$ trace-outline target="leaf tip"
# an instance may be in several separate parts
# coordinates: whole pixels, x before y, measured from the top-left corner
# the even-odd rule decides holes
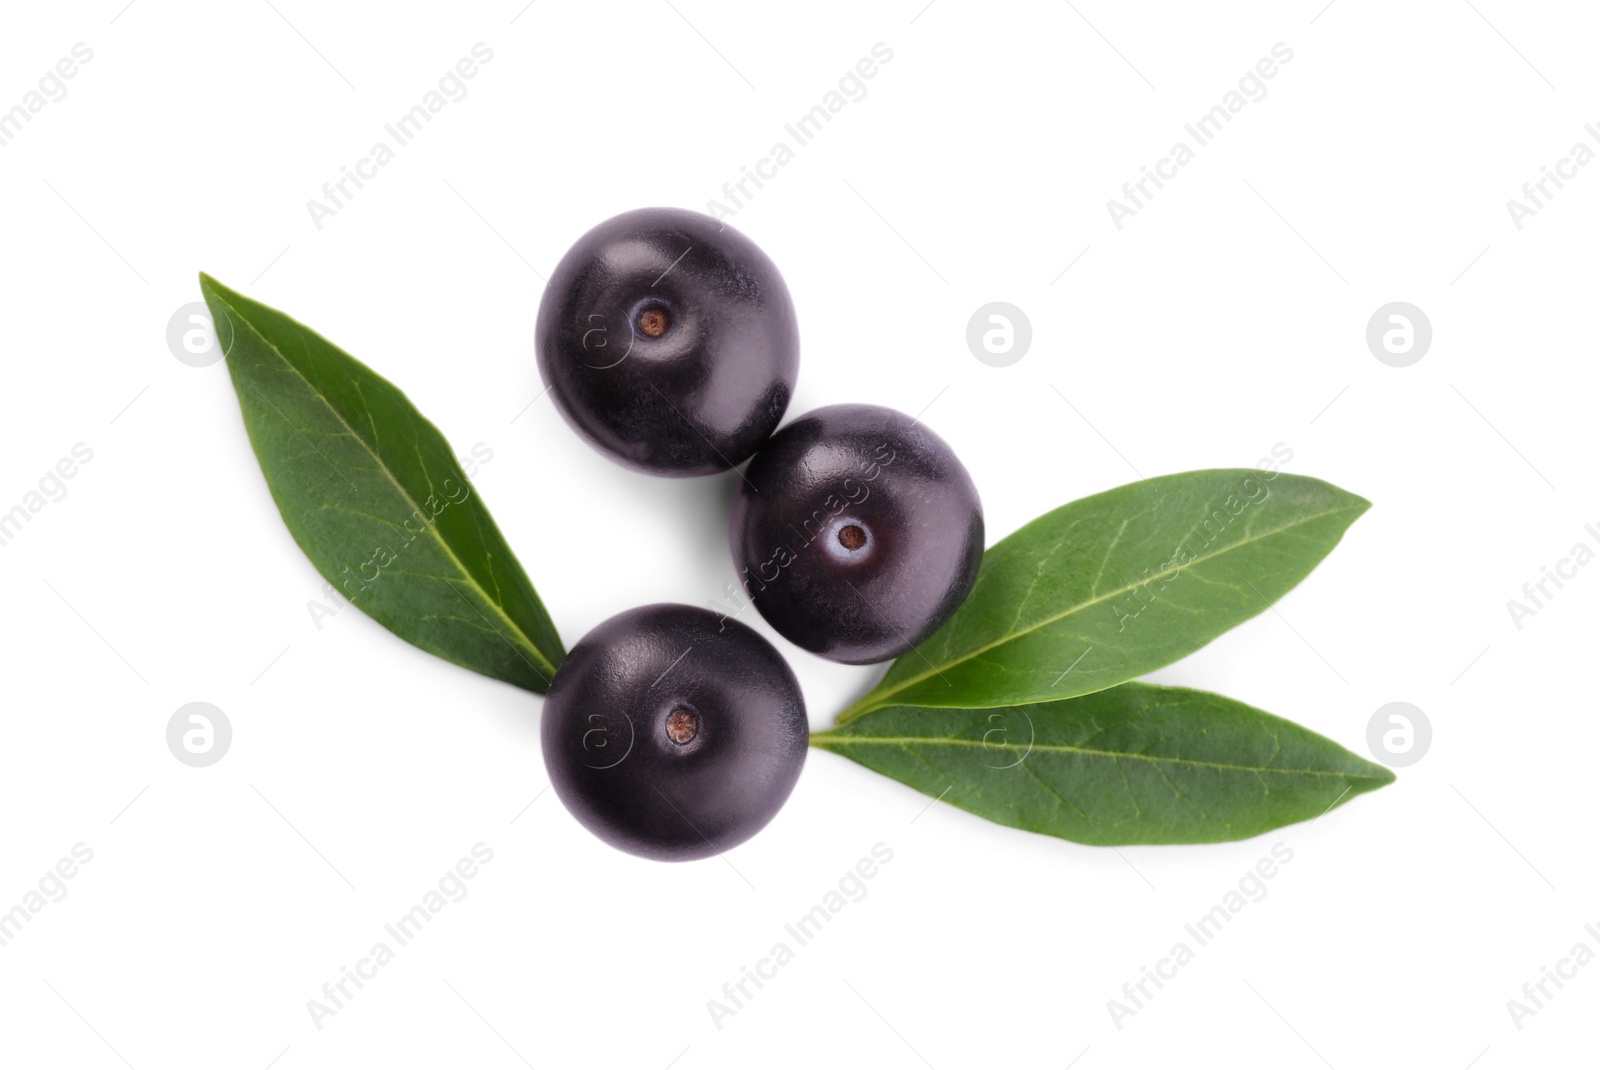
[[[219,315],[219,306],[226,307],[229,303],[229,297],[233,295],[231,291],[212,276],[203,271],[198,274],[199,286],[202,298],[214,317]]]
[[[1394,783],[1397,778],[1395,771],[1386,765],[1364,760],[1361,768],[1346,775],[1346,791],[1341,795],[1340,802],[1346,802],[1357,796],[1380,790]]]
[[[223,284],[214,277],[201,270],[198,274],[199,285],[202,295],[209,304],[214,300],[230,305],[234,304],[242,295]]]

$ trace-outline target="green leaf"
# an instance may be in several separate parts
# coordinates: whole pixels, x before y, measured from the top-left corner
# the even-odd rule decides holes
[[[544,692],[565,654],[560,638],[531,584],[440,432],[417,411],[398,388],[322,337],[283,314],[234,292],[202,273],[199,282],[222,344],[251,442],[284,522],[319,572],[347,599],[401,638],[461,666],[539,693]]]
[[[1030,523],[986,551],[973,592],[951,620],[921,646],[899,657],[876,687],[841,715],[841,723],[888,704],[977,708],[1046,701],[1091,693],[1138,677],[1179,659],[1263,610],[1306,576],[1371,503],[1318,479],[1248,469],[1199,471],[1144,480],[1070,503]]]
[[[1393,774],[1309,730],[1235,700],[1202,691],[1129,683],[1079,698],[989,709],[883,707],[812,738],[812,743],[994,822],[1092,845],[1204,843],[1247,838],[1290,823],[1315,818],[1347,799],[1392,783]]]

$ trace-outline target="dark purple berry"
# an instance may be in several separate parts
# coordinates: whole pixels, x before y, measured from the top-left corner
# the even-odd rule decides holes
[[[546,766],[556,792],[571,813],[600,838],[624,851],[659,860],[693,860],[726,851],[761,830],[784,804],[799,776],[809,743],[808,724],[799,684],[781,655],[753,629],[705,609],[660,603],[627,611],[599,624],[572,649],[557,673],[543,705],[542,736]]]
[[[919,422],[893,410],[871,405],[838,405],[815,410],[788,424],[760,449],[737,490],[731,517],[730,542],[740,581],[765,619],[781,634],[804,649],[839,662],[868,663],[895,657],[931,636],[955,612],[975,582],[984,546],[982,508],[973,480],[945,442]]]
[[[652,208],[623,213],[592,228],[566,253],[549,279],[538,315],[535,345],[542,377],[563,417],[589,444],[627,467],[657,475],[692,476],[721,472],[746,460],[778,425],[790,401],[798,371],[799,343],[794,307],[776,266],[751,240],[707,215],[678,209]]]

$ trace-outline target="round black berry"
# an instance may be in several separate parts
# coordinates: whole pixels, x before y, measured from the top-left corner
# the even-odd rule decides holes
[[[741,583],[767,622],[797,646],[835,661],[860,664],[895,657],[928,638],[954,613],[974,585],[984,546],[982,509],[976,486],[948,445],[921,423],[891,409],[867,405],[836,405],[815,410],[790,423],[759,449],[735,495],[729,539]]]
[[[551,782],[570,813],[599,837],[624,851],[660,860],[690,860],[721,853],[753,836],[779,811],[797,780],[808,748],[808,724],[799,685],[780,653],[748,626],[701,608],[661,603],[624,612],[597,626],[574,647],[556,674],[545,701],[542,724],[543,751]]]
[[[778,425],[790,400],[798,371],[799,343],[794,307],[776,266],[752,241],[708,216],[680,209],[652,208],[623,213],[592,228],[566,253],[550,277],[537,319],[536,346],[541,375],[564,418],[591,445],[627,467],[657,475],[692,476],[724,471],[746,460]]]

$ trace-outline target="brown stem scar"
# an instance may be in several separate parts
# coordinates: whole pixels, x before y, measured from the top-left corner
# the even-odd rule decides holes
[[[644,310],[638,315],[637,325],[639,332],[649,338],[659,338],[667,331],[670,325],[670,318],[665,309],[653,307]]]
[[[670,712],[665,723],[665,730],[668,738],[675,744],[682,746],[692,742],[698,734],[699,722],[697,715],[687,708],[679,707]]]

